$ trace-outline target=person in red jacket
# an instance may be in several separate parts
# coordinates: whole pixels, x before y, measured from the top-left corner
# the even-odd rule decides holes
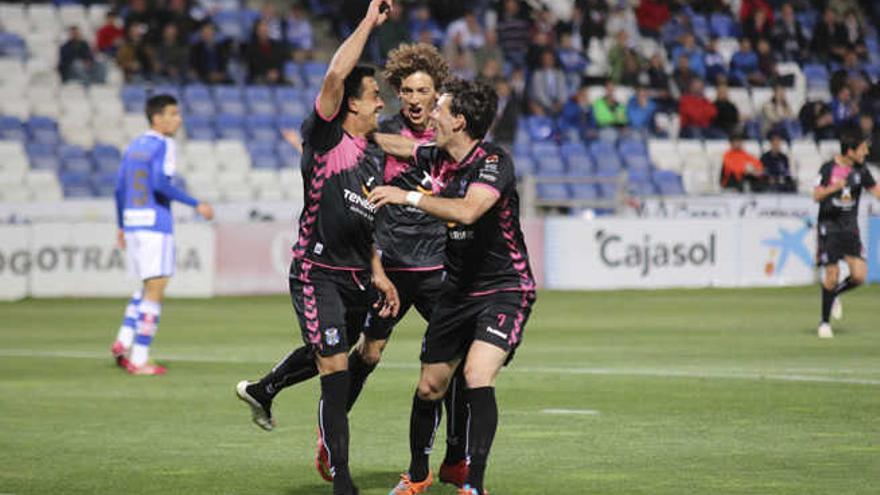
[[[122,41],[124,31],[118,22],[118,18],[115,11],[109,11],[106,15],[104,24],[100,27],[96,33],[96,47],[98,51],[113,55]]]
[[[701,79],[694,79],[690,84],[689,92],[682,95],[679,101],[680,131],[681,138],[710,139],[727,137],[723,130],[712,126],[712,124],[717,114],[717,107],[703,94],[704,84]]]
[[[772,25],[774,20],[774,14],[773,9],[766,0],[742,0],[740,7],[739,19],[741,23],[747,23],[757,10],[762,10],[766,15],[766,20],[770,26]]]
[[[638,25],[643,34],[655,37],[659,36],[661,29],[670,18],[670,12],[668,2],[656,0],[641,0],[635,12]]]
[[[758,158],[743,149],[743,136],[739,134],[733,134],[730,140],[731,148],[723,155],[723,165],[720,182],[722,188],[743,192],[759,192],[765,190],[766,180],[762,163]]]

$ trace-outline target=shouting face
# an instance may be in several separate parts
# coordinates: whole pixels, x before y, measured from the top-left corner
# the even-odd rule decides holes
[[[435,84],[431,76],[424,72],[418,71],[402,79],[399,92],[402,113],[410,125],[417,129],[421,130],[427,127],[429,117],[434,108],[437,95]]]

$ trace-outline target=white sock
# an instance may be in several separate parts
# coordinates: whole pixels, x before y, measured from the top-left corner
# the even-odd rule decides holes
[[[139,290],[134,293],[131,298],[126,307],[123,323],[120,327],[117,336],[116,341],[120,342],[126,350],[131,348],[134,339],[139,312],[138,307],[142,299],[142,291]]]
[[[143,300],[139,306],[139,315],[137,323],[137,334],[134,341],[129,359],[134,366],[142,366],[147,363],[149,356],[149,347],[158,328],[159,318],[161,311],[161,305],[155,301]]]

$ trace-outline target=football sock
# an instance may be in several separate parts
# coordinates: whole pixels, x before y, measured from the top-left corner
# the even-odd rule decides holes
[[[158,302],[147,300],[142,300],[138,307],[139,315],[137,322],[136,334],[132,348],[130,358],[131,363],[135,366],[142,366],[147,363],[149,356],[149,349],[153,339],[158,329],[159,319],[161,311],[161,306]]]
[[[411,462],[409,470],[409,476],[412,481],[419,482],[427,478],[429,471],[429,456],[431,452],[436,431],[442,416],[442,405],[440,400],[435,401],[423,400],[415,393],[411,412],[410,433]]]
[[[126,307],[123,322],[119,329],[116,340],[121,343],[125,349],[129,349],[133,345],[139,314],[138,306],[141,302],[142,296],[142,291],[138,291],[133,294]]]
[[[291,352],[282,360],[266,375],[258,383],[255,392],[264,399],[271,400],[283,389],[309,379],[317,375],[318,371],[312,352],[309,347],[303,346]]]
[[[828,323],[830,316],[830,314],[835,297],[835,291],[829,291],[824,285],[821,286],[822,294],[821,323]]]
[[[468,446],[469,468],[467,482],[481,494],[483,493],[483,480],[488,458],[497,428],[498,413],[494,387],[482,387],[468,390],[465,393],[469,410]]]
[[[463,374],[463,366],[459,366],[451,382],[444,400],[447,416],[447,424],[446,452],[443,464],[454,465],[465,459],[467,455],[465,437],[467,433],[467,423],[468,413],[463,394],[464,379]]]
[[[376,364],[370,364],[364,361],[359,352],[355,351],[349,354],[348,368],[351,377],[351,381],[347,405],[347,411],[350,411],[357,400],[368,377],[376,369]]]
[[[860,284],[853,282],[851,275],[837,285],[834,292],[835,296],[838,296],[843,293],[854,288],[858,287]]]
[[[346,370],[337,372],[321,377],[321,388],[322,392],[319,404],[318,418],[320,431],[323,441],[328,453],[330,468],[333,478],[334,494],[348,494],[354,491],[353,483],[350,475],[348,463],[349,429],[346,406],[350,382],[350,373]]]

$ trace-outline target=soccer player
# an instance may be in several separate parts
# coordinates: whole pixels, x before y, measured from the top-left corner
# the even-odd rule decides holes
[[[464,395],[469,414],[467,432],[468,473],[466,483],[459,491],[459,495],[484,495],[483,480],[489,454],[497,427],[498,413],[494,389],[496,377],[502,366],[510,361],[518,345],[535,299],[535,286],[519,221],[519,203],[512,160],[501,147],[482,141],[495,116],[498,98],[492,88],[482,83],[453,80],[444,89],[431,116],[436,130],[436,145],[417,146],[405,137],[379,134],[375,137],[386,151],[397,156],[414,156],[417,167],[434,171],[434,196],[386,185],[378,187],[370,193],[370,200],[379,207],[391,204],[412,206],[448,222],[445,264],[447,279],[426,331],[421,357],[422,370],[411,413],[410,430],[411,463],[408,471],[392,491],[391,495],[424,493],[433,482],[428,460],[440,405],[455,370],[463,359],[466,388]]]
[[[151,129],[134,140],[125,152],[119,169],[115,196],[118,230],[118,246],[127,252],[129,272],[144,282],[142,288],[134,293],[126,308],[124,320],[111,351],[118,365],[134,375],[160,375],[165,373],[165,367],[149,362],[149,348],[157,331],[165,289],[175,269],[175,259],[171,202],[178,201],[195,208],[198,214],[208,220],[213,219],[213,209],[208,203],[200,202],[172,184],[171,180],[175,173],[175,149],[173,137],[181,126],[182,120],[175,97],[157,94],[146,101],[146,115]]]
[[[841,153],[821,167],[813,195],[815,200],[820,203],[818,218],[818,263],[825,270],[822,288],[821,322],[818,331],[819,338],[833,338],[833,332],[828,319],[836,305],[835,316],[840,317],[842,312],[838,299],[841,294],[858,286],[864,282],[867,271],[866,263],[862,256],[863,251],[857,218],[861,193],[865,189],[880,199],[880,188],[865,164],[865,159],[871,150],[869,140],[857,127],[845,127],[840,134]],[[848,266],[850,275],[840,283],[838,262],[844,260]]]
[[[376,208],[367,198],[368,191],[382,182],[385,156],[380,148],[365,138],[378,128],[378,117],[384,105],[379,95],[379,88],[372,69],[356,66],[371,32],[387,19],[387,9],[380,9],[389,0],[372,0],[364,19],[338,49],[326,73],[312,113],[303,125],[302,135],[304,147],[302,170],[305,187],[305,201],[299,222],[299,238],[294,247],[289,282],[292,301],[300,325],[305,346],[293,351],[258,383],[240,382],[237,387],[238,396],[250,405],[255,422],[268,429],[272,427],[271,400],[278,389],[314,376],[316,367],[321,381],[321,395],[318,406],[319,449],[327,453],[326,461],[332,478],[334,495],[350,495],[358,493],[349,472],[348,459],[349,433],[347,406],[351,382],[348,351],[361,333],[371,300],[367,287],[371,282],[382,295],[382,317],[396,314],[399,303],[396,291],[385,275],[373,245],[373,225]]]

